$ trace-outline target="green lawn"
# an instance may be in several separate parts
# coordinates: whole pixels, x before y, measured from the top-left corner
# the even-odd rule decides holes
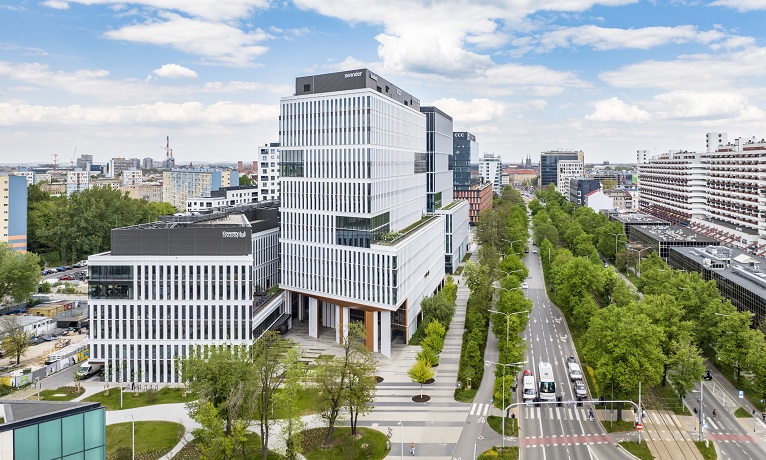
[[[706,448],[705,441],[695,441],[695,444],[701,453],[705,460],[717,460],[717,454],[713,442],[710,442]]]
[[[750,413],[745,409],[741,407],[738,407],[734,413],[735,417],[740,418],[751,418],[754,416]]]
[[[619,443],[624,449],[632,454],[641,460],[653,460],[654,458],[645,442],[643,442],[639,445],[638,443],[625,441]]]
[[[184,432],[184,426],[178,423],[162,421],[135,422],[135,452],[143,459],[158,459],[171,450],[180,440]],[[131,421],[124,423],[114,424],[106,426],[106,443],[107,457],[111,459],[131,459],[133,437]]]
[[[175,403],[185,403],[196,399],[195,395],[189,394],[185,397],[182,396],[182,389],[178,388],[163,388],[158,391],[141,391],[137,397],[132,391],[124,391],[122,396],[123,402],[122,409],[129,409],[151,405]],[[99,402],[106,407],[107,410],[120,410],[120,392],[118,388],[110,388],[109,395],[104,395],[103,391],[82,400],[88,402]]]
[[[508,436],[518,436],[518,420],[516,419],[506,418],[505,435]],[[502,435],[502,417],[498,416],[487,416],[487,422],[492,429],[498,433]]]
[[[64,386],[56,389],[48,390],[41,390],[39,394],[40,396],[40,400],[51,401],[70,401],[84,393],[84,389],[82,387],[76,388],[73,386]],[[28,398],[30,400],[37,400],[37,394],[36,394]]]
[[[511,447],[506,447],[504,448],[496,446],[492,448],[479,455],[478,460],[519,460],[519,447],[515,446]]]
[[[633,431],[635,429],[634,425],[632,421],[618,420],[611,422],[608,420],[602,420],[601,422],[605,429],[608,433],[615,432]]]
[[[293,405],[299,407],[301,411],[301,415],[307,415],[314,414],[318,412],[316,404],[318,389],[314,388],[302,388],[299,393],[297,399],[293,401]],[[281,410],[277,409],[274,413],[273,418],[278,419],[286,417]]]
[[[353,438],[350,434],[350,428],[340,427],[335,429],[329,446],[325,447],[321,446],[327,432],[327,428],[317,428],[304,431],[303,454],[308,460],[354,460],[364,458],[374,460],[382,459],[388,455],[389,451],[386,447],[387,438],[384,434],[375,430],[364,428],[358,428],[359,436]],[[409,451],[408,444],[404,447]]]
[[[245,457],[240,450],[234,454],[233,460],[244,460],[261,459],[261,440],[260,436],[254,433],[248,433],[245,445]],[[173,458],[173,460],[201,460],[201,453],[197,448],[194,441],[185,445]],[[269,460],[284,460],[285,457],[275,452],[269,451],[267,458]]]
[[[457,388],[454,393],[454,399],[459,402],[463,402],[468,403],[472,402],[477,392],[476,388],[469,389]]]

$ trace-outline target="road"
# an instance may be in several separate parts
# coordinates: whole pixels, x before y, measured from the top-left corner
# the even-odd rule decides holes
[[[735,397],[737,391],[716,369],[712,368],[713,380],[704,383],[704,392],[702,400],[703,438],[714,441],[718,445],[720,459],[749,459],[753,460],[766,458],[766,451],[757,441],[755,434],[762,435],[766,427],[760,419],[760,413],[756,414],[759,418],[737,419],[732,412],[744,401]],[[698,398],[700,386],[696,384],[694,392],[686,398],[685,403],[692,410],[696,408],[699,412]],[[711,415],[714,409],[717,413],[715,418]]]
[[[587,459],[627,459],[632,458],[616,448],[598,420],[588,420],[588,405],[565,404],[558,408],[556,404],[543,404],[538,407],[531,405],[519,406],[515,411],[520,421],[521,437],[519,441],[522,460]],[[534,302],[529,324],[523,335],[527,343],[527,367],[537,376],[537,365],[541,360],[552,364],[556,385],[556,394],[562,396],[563,401],[574,401],[573,387],[569,379],[566,361],[567,356],[577,356],[567,325],[560,311],[547,297],[539,254],[532,252],[525,256],[525,263],[529,270],[527,297]]]

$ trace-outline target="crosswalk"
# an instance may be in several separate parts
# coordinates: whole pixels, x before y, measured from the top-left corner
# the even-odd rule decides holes
[[[569,420],[588,421],[588,411],[587,407],[544,407],[522,406],[511,411],[528,420],[546,418],[546,419]],[[492,407],[491,403],[473,403],[470,408],[469,415],[474,416],[485,417],[489,415]],[[521,410],[521,415],[516,411]]]
[[[470,410],[469,415],[473,416],[474,415],[486,417],[488,415],[491,408],[491,404],[487,403],[486,404],[482,403],[473,403]]]

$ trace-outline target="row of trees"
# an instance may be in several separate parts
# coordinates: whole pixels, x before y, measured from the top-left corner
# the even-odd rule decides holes
[[[502,395],[510,395],[515,375],[510,378],[502,378],[508,371],[508,365],[522,361],[526,350],[526,345],[521,335],[527,325],[532,302],[525,297],[521,284],[528,276],[528,270],[521,259],[523,252],[528,250],[529,237],[527,208],[523,198],[517,190],[509,187],[504,190],[499,200],[495,201],[493,208],[482,214],[478,225],[477,236],[483,249],[482,267],[487,268],[479,275],[487,277],[485,282],[493,287],[498,286],[493,302],[495,313],[492,318],[492,331],[498,339],[499,355],[495,373],[494,392],[494,399],[503,404]],[[497,239],[493,230],[497,226],[502,227],[503,238]]]
[[[665,385],[670,380],[679,397],[684,397],[704,373],[703,352],[722,363],[735,367],[739,373],[746,369],[760,395],[766,396],[766,345],[762,332],[751,329],[752,313],[739,311],[720,295],[714,281],[704,281],[699,274],[675,271],[653,253],[642,264],[642,275],[638,285],[644,296],[642,301],[611,268],[604,268],[598,257],[598,251],[614,258],[615,239],[625,241],[624,234],[602,216],[585,207],[575,208],[554,191],[544,189],[537,194],[545,203],[545,207],[537,201],[532,203],[535,236],[539,241],[544,270],[555,300],[564,312],[577,335],[582,336],[581,346],[588,364],[595,369],[596,384],[601,388],[614,387],[615,397],[631,397],[637,391],[639,378],[645,385]]]
[[[312,369],[299,361],[300,351],[294,343],[281,337],[277,332],[268,332],[252,345],[205,346],[192,349],[188,357],[178,362],[182,378],[188,389],[198,395],[199,399],[188,404],[189,413],[202,426],[193,432],[204,459],[231,459],[238,452],[245,454],[247,430],[253,423],[257,424],[261,438],[262,459],[267,460],[268,444],[275,421],[274,413],[283,415],[282,433],[286,443],[288,460],[298,458],[301,449],[303,425],[299,406],[295,404],[303,391],[312,390],[316,393],[315,405],[328,424],[325,443],[329,442],[338,420],[346,412],[351,422],[352,435],[356,435],[358,416],[371,411],[376,387],[377,359],[364,346],[364,327],[354,322],[348,326],[341,355],[322,357]]]
[[[36,292],[41,277],[40,272],[40,259],[36,254],[29,252],[23,253],[14,250],[6,243],[0,243],[0,304],[14,303],[19,304],[29,299],[32,293]]]
[[[109,250],[111,229],[154,221],[161,215],[175,213],[175,208],[168,203],[155,203],[131,198],[127,195],[108,187],[96,187],[70,195],[52,196],[48,193],[42,191],[38,185],[31,185],[28,189],[28,250],[38,254],[58,252],[61,260],[72,263],[93,254]]]

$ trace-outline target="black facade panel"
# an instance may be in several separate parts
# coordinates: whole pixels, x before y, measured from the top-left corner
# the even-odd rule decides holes
[[[124,228],[112,230],[111,239],[111,252],[113,256],[128,255],[186,256],[247,255],[252,253],[251,227],[218,225],[214,226],[181,227],[171,228]]]
[[[296,78],[295,95],[307,95],[369,88],[386,95],[401,103],[411,107],[415,110],[420,110],[420,101],[394,84],[367,69],[356,69],[347,71],[319,75],[299,77]]]

